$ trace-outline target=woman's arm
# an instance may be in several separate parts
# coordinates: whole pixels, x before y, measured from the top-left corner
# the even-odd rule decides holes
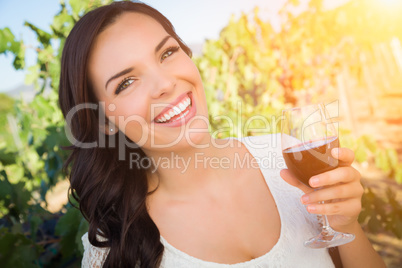
[[[338,247],[338,248],[342,263],[344,268],[353,267],[378,268],[386,267],[385,263],[372,246],[370,242],[365,235],[361,227],[357,221],[350,229],[343,231],[355,234],[355,240],[347,244]]]
[[[333,170],[312,177],[309,182],[311,188],[306,186],[294,177],[290,171],[286,170],[281,171],[282,178],[290,184],[300,189],[306,193],[301,200],[307,207],[308,211],[313,214],[323,214],[328,216],[329,223],[334,230],[342,232],[352,233],[356,236],[354,241],[338,247],[340,258],[344,268],[367,267],[379,268],[386,267],[382,259],[374,249],[361,228],[357,220],[361,209],[361,198],[364,191],[360,181],[360,173],[350,166],[354,160],[354,153],[350,149],[344,148],[339,148],[332,151],[334,157],[339,159],[339,167]],[[326,201],[320,205],[319,201]]]

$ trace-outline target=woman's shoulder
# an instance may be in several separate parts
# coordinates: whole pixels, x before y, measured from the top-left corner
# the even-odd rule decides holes
[[[278,134],[270,134],[254,136],[249,136],[241,138],[240,140],[254,156],[268,156],[266,155],[275,156],[281,156],[281,137],[280,133]]]
[[[93,246],[89,241],[88,237],[88,233],[85,233],[82,237],[81,239],[84,247],[84,251],[81,268],[89,268],[102,267],[105,260],[109,252],[109,248],[102,248]],[[99,241],[105,238],[98,237]]]
[[[256,146],[256,148],[262,148],[260,149],[267,148],[279,148],[280,150],[281,144],[281,137],[280,133],[276,133],[274,134],[268,134],[262,135],[250,136],[242,137],[240,140],[248,146]]]

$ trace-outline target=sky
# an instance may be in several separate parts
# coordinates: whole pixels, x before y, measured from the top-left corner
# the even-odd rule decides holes
[[[220,30],[226,25],[232,14],[238,16],[243,12],[251,12],[255,6],[259,6],[261,16],[271,20],[274,25],[278,24],[277,13],[286,0],[173,0],[144,0],[142,1],[154,7],[167,17],[173,24],[179,36],[189,45],[201,43],[206,39],[213,39],[218,38]],[[18,40],[23,40],[26,45],[35,46],[37,43],[35,34],[27,27],[23,23],[27,21],[46,31],[51,31],[49,26],[52,22],[53,16],[59,12],[60,8],[59,0],[0,0],[0,28],[9,27]],[[13,89],[24,83],[25,71],[15,71],[12,66],[13,56],[0,55],[0,92],[5,92]],[[35,64],[35,52],[31,49],[26,49],[26,67]],[[328,7],[338,5],[349,0],[326,0]]]

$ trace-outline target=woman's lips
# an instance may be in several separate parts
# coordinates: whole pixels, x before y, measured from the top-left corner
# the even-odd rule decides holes
[[[153,121],[154,123],[169,127],[175,127],[186,124],[196,113],[196,109],[195,104],[192,97],[193,97],[191,92],[186,92],[180,96],[160,113],[155,118]]]

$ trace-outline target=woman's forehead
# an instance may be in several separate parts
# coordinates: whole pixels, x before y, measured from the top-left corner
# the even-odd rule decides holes
[[[126,12],[119,16],[114,23],[109,26],[97,36],[94,42],[91,53],[90,58],[95,59],[92,57],[99,58],[110,58],[114,54],[137,49],[144,51],[152,49],[158,43],[168,34],[158,21],[149,16],[140,13]]]
[[[121,34],[125,32],[130,33],[137,32],[141,33],[142,32],[147,32],[151,31],[151,33],[157,33],[161,32],[166,33],[165,29],[162,26],[157,20],[148,15],[136,12],[125,12],[117,17],[114,22],[110,25],[103,31],[99,35],[104,35],[105,33],[109,34],[113,32],[117,34]]]

